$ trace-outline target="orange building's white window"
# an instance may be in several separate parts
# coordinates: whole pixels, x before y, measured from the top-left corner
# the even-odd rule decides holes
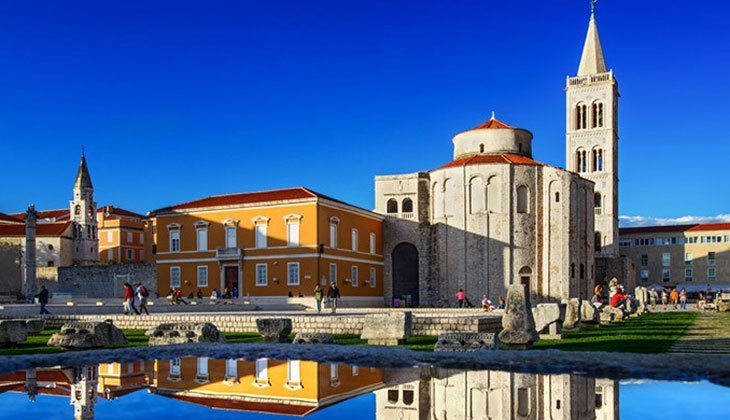
[[[110,248],[110,249],[107,250],[107,259],[109,260],[113,260],[114,258],[114,250]]]
[[[370,233],[369,239],[370,239],[369,243],[370,251],[371,254],[375,254],[376,252],[376,234],[374,233]]]
[[[127,232],[126,235],[126,241],[128,244],[132,244],[133,242],[133,236],[132,232]]]
[[[197,236],[197,245],[196,249],[199,251],[206,251],[208,248],[208,223],[200,221],[195,223],[196,232]]]
[[[371,288],[375,288],[377,283],[377,272],[376,268],[372,267],[370,269],[370,274],[369,283]]]
[[[329,232],[330,236],[329,240],[330,244],[330,247],[334,249],[337,248],[338,231],[339,219],[335,217],[330,218]]]
[[[287,360],[287,383],[291,385],[301,384],[300,365],[300,360]]]
[[[298,221],[291,221],[287,223],[287,246],[292,247],[299,246],[299,231],[300,233],[299,226],[300,226]]]
[[[197,269],[197,286],[201,288],[208,287],[208,267],[206,266],[198,266]]]
[[[351,269],[351,284],[353,287],[357,287],[359,282],[359,270],[358,266],[353,265]]]
[[[332,283],[337,283],[337,264],[335,263],[330,263],[329,268],[329,282]]]
[[[132,260],[134,259],[134,250],[132,249],[127,249],[126,252],[126,259],[131,261]]]
[[[173,230],[171,231],[170,232],[170,252],[179,252],[180,250],[180,231],[178,230]]]
[[[236,227],[234,226],[226,226],[225,231],[225,242],[226,240],[225,247],[228,248],[235,248],[237,240],[236,235]]]
[[[170,267],[170,287],[173,288],[179,288],[180,286],[180,267],[174,266],[176,267]]]
[[[268,359],[264,358],[256,359],[255,366],[255,381],[258,383],[268,383]]]
[[[337,364],[330,364],[330,385],[333,387],[339,386],[340,382],[339,377],[339,368]]]
[[[114,239],[113,238],[113,233],[112,231],[108,231],[107,234],[107,242],[112,243]]]
[[[267,286],[268,282],[268,267],[266,263],[256,264],[256,286]]]
[[[208,357],[197,357],[197,367],[196,382],[207,382],[209,377],[209,372],[208,367],[209,361]]]
[[[226,378],[231,378],[229,379],[237,378],[237,359],[227,359],[226,362],[226,372],[225,374]]]
[[[181,372],[181,359],[177,358],[175,359],[170,360],[170,375],[177,375],[179,376]]]
[[[354,228],[351,231],[351,247],[352,251],[357,252],[359,248],[359,243],[358,245],[359,239],[358,229]]]
[[[300,264],[297,262],[291,262],[287,264],[288,273],[287,274],[287,285],[294,286],[298,286],[300,283]]]
[[[256,248],[267,248],[267,230],[269,218],[260,216],[253,219],[254,225],[254,240]]]
[[[359,366],[352,366],[352,376],[359,376]]]

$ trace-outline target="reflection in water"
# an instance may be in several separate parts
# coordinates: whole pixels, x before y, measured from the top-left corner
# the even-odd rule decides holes
[[[600,380],[572,375],[543,375],[488,371],[470,371],[425,367],[406,369],[381,369],[294,360],[259,359],[254,361],[238,359],[221,360],[204,357],[186,357],[181,359],[126,363],[113,363],[75,368],[56,367],[0,374],[0,392],[25,392],[33,402],[38,394],[62,396],[70,399],[76,419],[93,419],[97,398],[112,400],[145,388],[153,396],[216,409],[298,416],[304,416],[347,399],[371,392],[375,394],[374,417],[379,420],[394,419],[412,420],[431,419],[618,419],[618,381]]]

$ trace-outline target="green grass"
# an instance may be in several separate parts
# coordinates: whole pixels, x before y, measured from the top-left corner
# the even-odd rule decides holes
[[[562,340],[540,340],[535,344],[534,349],[555,349],[569,351],[597,351],[647,353],[665,353],[677,339],[681,337],[696,318],[697,313],[676,312],[674,313],[654,313],[612,324],[588,329],[582,331],[565,333]],[[57,329],[46,329],[40,335],[29,336],[27,340],[11,348],[0,348],[0,356],[8,355],[55,353],[62,351],[57,347],[48,347],[46,344],[52,334],[58,331]],[[419,351],[433,351],[437,336],[414,336],[409,338],[403,347]],[[225,333],[228,343],[262,343],[261,336],[256,333]],[[124,347],[146,346],[149,342],[143,330],[123,330],[129,341]],[[367,345],[367,342],[356,335],[334,335],[335,345]]]
[[[630,318],[624,321],[581,331],[564,333],[562,340],[540,340],[535,344],[534,349],[555,349],[569,351],[596,351],[619,352],[648,353],[662,353],[668,350],[676,340],[680,338],[694,321],[697,313],[677,312],[675,313],[652,313],[636,318]]]

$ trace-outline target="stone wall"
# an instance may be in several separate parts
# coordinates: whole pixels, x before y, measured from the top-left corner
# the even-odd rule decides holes
[[[607,286],[608,282],[614,277],[618,278],[619,283],[623,286],[625,291],[632,292],[637,285],[636,278],[636,268],[634,263],[629,257],[596,257],[596,282]]]
[[[57,293],[69,294],[75,297],[104,298],[122,298],[124,293],[122,286],[124,282],[135,284],[139,280],[147,287],[152,297],[157,288],[157,277],[155,264],[113,264],[109,265],[58,267],[58,283],[44,283],[52,292]]]
[[[147,329],[152,328],[162,323],[179,322],[211,322],[224,332],[257,332],[256,323],[256,318],[289,318],[293,320],[294,332],[312,333],[321,332],[335,334],[351,334],[360,335],[363,327],[364,315],[302,315],[288,316],[259,314],[261,315],[189,315],[183,314],[155,315],[146,316],[101,315],[59,315],[43,317],[47,327],[59,327],[67,322],[111,319],[117,327],[124,329]],[[498,332],[501,328],[501,315],[466,316],[457,314],[452,315],[446,314],[413,314],[413,335],[429,335],[433,336],[446,332]]]
[[[20,246],[4,242],[0,242],[0,295],[8,297],[16,296],[20,294],[22,285],[21,260]]]

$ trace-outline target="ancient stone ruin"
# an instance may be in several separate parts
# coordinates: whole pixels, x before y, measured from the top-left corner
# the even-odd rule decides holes
[[[38,334],[43,331],[46,322],[42,319],[28,319],[24,321],[29,335],[34,335]]]
[[[496,334],[492,333],[446,333],[440,334],[434,350],[435,352],[469,352],[485,350],[494,350],[499,348],[499,340]]]
[[[573,330],[580,329],[581,323],[580,299],[576,298],[571,298],[562,302],[566,304],[565,318],[563,325],[563,329],[568,330]]]
[[[297,333],[293,341],[293,344],[334,344],[334,340],[332,334],[326,333]]]
[[[149,345],[163,345],[192,343],[215,343],[226,342],[225,337],[213,323],[207,323],[181,322],[179,323],[164,323],[148,330],[144,333],[149,337]]]
[[[565,316],[565,311],[566,305],[559,303],[541,303],[532,309],[533,316],[535,323],[535,327],[541,339],[558,339],[562,338],[562,328]]]
[[[13,346],[27,339],[28,332],[25,320],[0,320],[0,346],[4,347],[7,346]]]
[[[53,334],[48,342],[48,346],[62,347],[64,349],[85,349],[124,345],[128,343],[127,339],[121,330],[114,326],[111,320],[104,321],[72,322],[63,325],[59,333]]]
[[[390,313],[370,314],[365,316],[361,336],[362,339],[367,340],[369,345],[377,345],[394,346],[404,344],[411,335],[412,331],[412,316],[411,312],[394,312]]]
[[[257,330],[262,335],[264,343],[289,343],[289,335],[291,334],[293,327],[292,320],[288,318],[260,318],[256,320]]]
[[[504,315],[502,319],[503,330],[499,334],[499,340],[506,348],[516,348],[523,349],[530,348],[534,342],[538,340],[539,336],[535,328],[535,324],[532,313],[529,297],[526,286],[521,284],[511,284],[508,289]]]
[[[588,300],[580,300],[580,318],[582,324],[598,324],[600,320],[599,319],[599,310]]]

